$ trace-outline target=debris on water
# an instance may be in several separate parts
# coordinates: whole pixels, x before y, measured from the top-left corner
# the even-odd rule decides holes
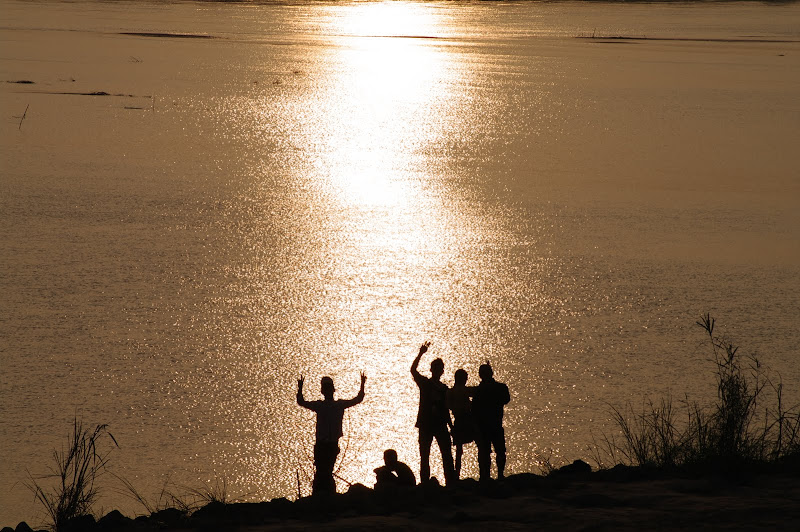
[[[120,32],[119,35],[124,35],[146,37],[169,38],[194,39],[214,39],[219,37],[203,34],[172,33],[152,32]]]

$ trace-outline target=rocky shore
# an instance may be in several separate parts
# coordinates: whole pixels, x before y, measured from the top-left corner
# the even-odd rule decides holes
[[[443,487],[433,481],[413,488],[377,491],[359,484],[351,486],[346,493],[320,497],[306,497],[293,502],[283,498],[257,503],[211,503],[190,514],[174,509],[168,509],[131,519],[114,510],[98,520],[89,516],[73,521],[70,529],[83,532],[172,530],[179,531],[235,530],[239,531],[374,530],[542,530],[677,530],[696,529],[733,530],[795,530],[800,519],[800,468],[795,464],[782,464],[733,474],[727,471],[698,475],[676,472],[669,473],[621,466],[595,473],[583,462],[578,461],[547,476],[524,473],[510,476],[503,482],[480,483],[469,478],[452,487]],[[0,532],[26,532],[32,529],[21,522],[15,529],[7,527]]]

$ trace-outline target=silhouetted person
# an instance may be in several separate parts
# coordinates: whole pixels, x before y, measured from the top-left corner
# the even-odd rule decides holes
[[[333,478],[333,470],[339,451],[338,440],[343,435],[342,426],[344,410],[363,401],[365,393],[366,376],[362,371],[360,389],[356,397],[348,400],[334,400],[335,389],[332,378],[326,376],[321,378],[321,390],[324,400],[306,401],[303,396],[304,377],[302,375],[298,381],[297,401],[298,405],[316,412],[317,416],[314,456],[315,473],[312,486],[314,494],[325,492],[335,493],[336,489],[335,482]]]
[[[446,392],[447,406],[452,413],[454,420],[451,432],[454,446],[456,450],[455,459],[455,479],[460,478],[463,452],[463,445],[474,441],[476,432],[470,397],[475,388],[466,386],[468,375],[464,369],[458,369],[454,375],[454,386]]]
[[[420,400],[416,426],[419,430],[420,466],[420,483],[424,482],[430,479],[430,447],[435,437],[441,453],[446,484],[454,478],[454,470],[450,436],[448,430],[450,418],[446,402],[447,386],[440,380],[444,372],[444,362],[439,358],[433,360],[430,365],[431,377],[427,378],[419,373],[417,368],[422,356],[428,349],[430,342],[425,342],[421,347],[411,366],[411,373],[420,391]]]
[[[399,461],[395,449],[388,449],[384,451],[384,465],[375,469],[376,479],[375,490],[379,489],[397,487],[412,487],[416,485],[416,479],[410,467],[406,464]]]
[[[509,403],[510,399],[509,389],[506,385],[495,380],[493,376],[493,370],[488,362],[479,367],[480,384],[474,388],[472,408],[478,430],[476,439],[480,474],[480,481],[491,479],[491,451],[493,446],[496,456],[496,461],[498,473],[498,479],[503,479],[506,460],[506,450],[504,430],[502,424],[505,405]]]

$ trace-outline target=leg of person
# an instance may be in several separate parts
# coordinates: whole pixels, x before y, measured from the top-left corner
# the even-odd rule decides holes
[[[397,485],[397,479],[389,469],[385,465],[375,469],[376,476],[376,480],[375,489],[382,489],[391,487]]]
[[[419,436],[420,462],[420,484],[430,479],[430,449],[433,438],[433,433],[427,430],[419,429]]]
[[[506,462],[506,447],[504,430],[501,426],[495,435],[492,442],[496,453],[496,461],[498,473],[498,479],[500,480],[504,478],[504,473]]]
[[[463,444],[458,443],[454,445],[456,450],[455,455],[455,476],[456,480],[460,479],[460,475],[462,463],[463,449]]]
[[[339,448],[337,444],[332,442],[318,442],[314,447],[314,454],[315,474],[311,493],[336,492],[335,482],[333,478],[333,471],[336,460],[339,453]]]
[[[455,471],[453,461],[452,449],[450,435],[446,426],[443,429],[438,431],[435,436],[441,453],[446,484],[451,483],[455,477]]]
[[[491,444],[489,440],[481,434],[475,440],[478,448],[479,478],[482,481],[490,480],[491,476],[491,458],[490,454],[491,450]]]

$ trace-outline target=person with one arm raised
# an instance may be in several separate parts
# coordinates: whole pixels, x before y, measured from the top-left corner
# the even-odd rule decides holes
[[[417,368],[422,357],[428,350],[431,342],[424,342],[420,348],[418,353],[411,366],[411,373],[419,389],[420,397],[416,426],[419,430],[420,468],[420,482],[424,483],[430,479],[430,450],[433,439],[437,441],[442,457],[445,480],[446,484],[452,482],[455,478],[450,436],[448,429],[450,417],[446,401],[448,386],[440,381],[444,371],[444,361],[440,358],[434,359],[430,365],[431,377],[426,377],[420,374]]]

